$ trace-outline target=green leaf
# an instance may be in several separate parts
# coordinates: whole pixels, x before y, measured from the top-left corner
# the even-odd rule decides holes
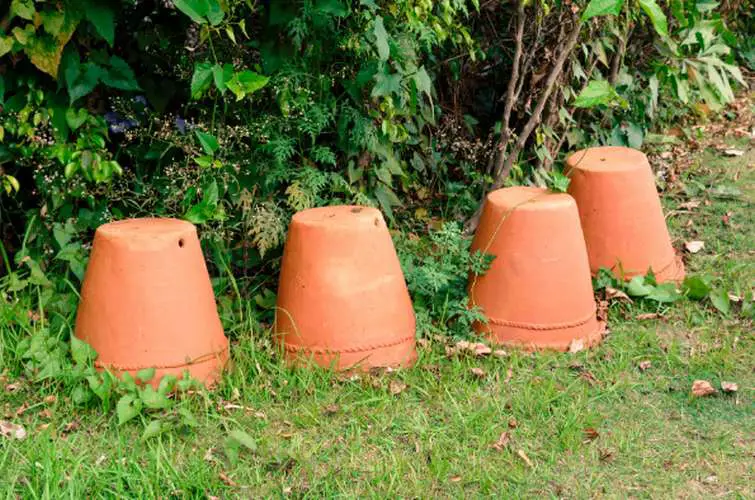
[[[199,426],[199,422],[190,410],[187,408],[181,407],[183,408],[179,408],[178,413],[181,417],[181,421],[185,426],[194,427]]]
[[[43,25],[46,32],[54,36],[59,35],[65,23],[65,15],[64,11],[56,9],[51,10],[46,10],[40,13],[40,17]]]
[[[87,343],[74,336],[71,336],[71,354],[73,359],[76,364],[87,365],[91,363],[96,359],[97,355],[96,351]]]
[[[140,414],[142,406],[141,400],[136,397],[132,394],[127,394],[120,398],[116,406],[116,412],[118,419],[118,425],[120,426],[136,417]]]
[[[581,17],[581,21],[585,21],[593,17],[607,15],[618,15],[620,12],[623,5],[623,0],[591,0],[585,9]]]
[[[177,381],[177,376],[170,374],[165,374],[160,380],[157,391],[161,394],[166,395],[174,388]]]
[[[134,72],[124,60],[116,56],[111,56],[109,61],[110,65],[110,69],[102,76],[102,82],[113,88],[128,91],[140,90],[141,88],[137,82]]]
[[[231,80],[227,82],[227,86],[236,96],[237,100],[240,100],[247,96],[256,92],[267,85],[270,78],[249,70],[246,70],[235,74]]]
[[[414,75],[413,78],[418,91],[426,94],[431,99],[432,86],[432,82],[424,66],[421,66]]]
[[[256,440],[246,432],[239,430],[234,430],[229,433],[229,440],[233,442],[243,446],[251,451],[256,451],[257,447]]]
[[[720,312],[725,316],[729,316],[731,309],[730,304],[730,300],[727,292],[723,289],[718,289],[714,290],[711,290],[708,295],[712,305]]]
[[[634,297],[643,297],[648,295],[652,293],[653,289],[652,285],[646,284],[644,276],[634,276],[627,285],[627,294]]]
[[[390,49],[388,41],[388,35],[384,25],[383,19],[381,16],[377,16],[374,21],[374,29],[373,31],[376,38],[376,46],[380,60],[387,61],[390,54]]]
[[[9,52],[10,52],[13,47],[14,42],[12,38],[8,37],[4,37],[0,35],[0,58]]]
[[[33,0],[12,0],[10,8],[10,18],[17,16],[27,20],[33,20],[35,12],[34,4]]]
[[[315,8],[319,12],[331,15],[335,17],[344,17],[348,15],[348,11],[347,9],[340,0],[319,0]]]
[[[208,62],[203,62],[195,65],[190,86],[191,96],[194,99],[198,99],[209,89],[213,75],[213,66]]]
[[[682,284],[682,292],[688,297],[693,300],[700,300],[706,297],[711,290],[711,288],[707,282],[702,278],[698,276],[687,276]]]
[[[174,0],[173,3],[175,7],[190,18],[196,23],[201,24],[206,24],[208,20],[204,17],[209,13],[209,5],[207,0]]]
[[[172,407],[173,402],[164,395],[158,392],[150,385],[146,385],[142,391],[140,391],[139,396],[141,400],[147,408],[154,409],[164,409]]]
[[[167,422],[162,422],[161,420],[155,419],[150,422],[146,427],[141,437],[141,440],[144,441],[157,436],[161,434],[170,429],[170,424]]]
[[[146,383],[153,379],[157,370],[153,367],[149,367],[151,368],[146,368],[139,370],[136,374],[137,379],[141,381],[142,383]]]
[[[655,0],[639,0],[640,7],[650,19],[656,32],[663,38],[668,37],[668,22],[665,14],[661,8],[656,2]]]
[[[212,73],[215,85],[221,93],[224,93],[227,87],[226,83],[233,78],[233,66],[227,63],[222,66],[216,63],[212,68]]]
[[[665,283],[654,286],[652,292],[646,296],[647,299],[662,303],[670,303],[678,300],[682,297],[678,292],[674,283]]]
[[[205,0],[208,6],[206,16],[210,22],[211,25],[216,26],[220,24],[224,20],[225,14],[217,0]]]
[[[99,0],[90,1],[84,10],[86,18],[95,28],[98,34],[112,47],[114,42],[114,33],[115,25],[114,20],[115,12],[106,3]]]
[[[376,83],[371,92],[371,97],[387,96],[393,94],[398,94],[401,90],[401,84],[402,78],[399,73],[387,74],[383,72],[379,72],[375,76]]]
[[[84,124],[89,117],[89,114],[86,108],[79,108],[78,110],[73,108],[66,109],[65,116],[66,122],[70,129],[74,131]]]
[[[195,130],[195,134],[205,152],[209,155],[214,155],[219,148],[219,143],[215,136],[203,132],[199,130]]]
[[[576,98],[573,105],[578,108],[591,108],[600,105],[608,105],[618,96],[614,88],[605,80],[592,80],[582,91]]]

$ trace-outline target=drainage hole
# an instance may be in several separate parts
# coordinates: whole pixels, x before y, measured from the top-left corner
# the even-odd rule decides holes
[[[184,240],[182,237],[178,242],[178,246],[182,248],[184,247]]]

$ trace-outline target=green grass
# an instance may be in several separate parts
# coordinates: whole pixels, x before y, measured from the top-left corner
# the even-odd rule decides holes
[[[234,366],[216,392],[191,398],[188,403],[200,424],[190,432],[170,432],[149,440],[139,440],[144,427],[135,421],[119,427],[112,411],[76,408],[64,396],[49,404],[43,400],[55,390],[23,379],[10,346],[44,322],[0,325],[0,366],[7,366],[0,385],[18,384],[16,392],[0,391],[0,419],[24,425],[29,435],[23,442],[0,437],[0,491],[8,497],[256,497],[260,496],[437,497],[482,496],[529,497],[752,497],[753,397],[755,356],[751,323],[736,312],[725,318],[704,302],[685,301],[659,309],[660,319],[638,320],[636,316],[656,309],[615,303],[610,310],[610,335],[595,349],[574,354],[529,354],[513,352],[504,357],[446,356],[443,344],[437,341],[421,348],[418,364],[410,370],[351,378],[324,371],[285,368],[272,354],[265,336],[252,322],[227,325],[234,338]],[[753,197],[755,155],[751,148],[744,157],[727,158],[710,149],[698,155],[682,178],[688,193],[677,185],[663,200],[669,212],[691,197],[702,201],[698,209],[668,217],[677,244],[690,239],[705,240],[705,250],[687,259],[688,272],[711,276],[717,285],[741,295],[755,283]],[[739,383],[739,392],[695,399],[689,392],[695,379],[706,379],[719,389],[721,380]],[[256,450],[243,449],[237,462],[230,461],[223,450],[230,431],[243,430],[256,440]],[[736,186],[742,192],[733,199],[714,198],[710,187]],[[2,303],[1,320],[34,302],[23,296],[18,303]],[[491,446],[507,431],[510,443],[500,450]],[[478,379],[469,370],[482,367],[487,376]],[[653,365],[643,372],[637,365],[647,359]],[[398,380],[407,388],[393,395]],[[24,404],[29,406],[19,417],[15,411]],[[730,226],[721,220],[730,211]]]

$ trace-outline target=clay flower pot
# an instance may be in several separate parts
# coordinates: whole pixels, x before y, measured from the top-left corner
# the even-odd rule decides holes
[[[567,158],[567,174],[572,178],[568,191],[576,200],[579,211],[592,273],[596,273],[602,267],[612,269],[615,274],[626,279],[646,274],[651,268],[658,282],[681,281],[684,277],[684,268],[680,258],[676,255],[672,246],[653,176],[647,157],[640,151],[623,147],[597,147],[578,151]]]
[[[416,358],[415,339],[415,320],[410,298],[394,247],[382,214],[374,208],[354,206],[332,206],[301,211],[293,216],[284,250],[278,293],[275,328],[276,336],[282,344],[286,359],[292,363],[313,362],[321,366],[339,369],[402,366],[411,365]]]
[[[229,355],[229,348],[217,311],[213,292],[195,228],[191,223],[173,219],[132,219],[105,224],[97,229],[89,262],[82,288],[76,323],[76,336],[90,344],[99,353],[95,363],[98,368],[106,368],[116,373],[129,372],[133,375],[140,369],[156,367],[156,373],[151,382],[155,386],[163,375],[173,374],[180,378],[186,369],[193,377],[210,386],[218,380]]]
[[[596,318],[596,305],[593,293],[586,251],[575,201],[570,195],[553,193],[541,188],[519,186],[492,191],[486,198],[479,225],[472,244],[472,251],[481,251],[495,256],[490,269],[482,276],[470,276],[470,302],[474,305],[480,306],[489,323],[476,325],[477,331],[487,336],[492,342],[530,349],[545,349],[566,350],[574,345],[587,346],[599,342],[606,326]]]

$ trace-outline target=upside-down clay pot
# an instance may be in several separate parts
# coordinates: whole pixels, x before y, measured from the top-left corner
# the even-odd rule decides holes
[[[117,374],[128,372],[133,375],[139,370],[153,367],[157,370],[151,383],[156,386],[163,375],[172,374],[180,378],[185,370],[208,387],[217,382],[229,355],[229,347],[217,311],[214,295],[195,227],[189,222],[172,219],[127,219],[106,224],[97,229],[82,288],[76,323],[76,336],[90,344],[98,354],[95,364],[99,369],[108,369]]]
[[[488,271],[483,276],[471,275],[469,288],[471,304],[481,308],[489,322],[476,324],[475,329],[489,338],[492,342],[534,350],[546,349],[567,350],[573,342],[579,342],[585,347],[599,342],[604,332],[605,324],[596,318],[596,309],[585,246],[576,205],[572,197],[563,193],[553,193],[541,188],[518,186],[493,191],[486,197],[479,225],[472,244],[472,251],[480,251],[495,257]]]
[[[331,206],[301,211],[294,215],[289,228],[282,261],[276,311],[275,334],[282,345],[285,357],[291,364],[305,364],[313,362],[318,365],[335,369],[409,366],[416,360],[415,319],[411,301],[392,240],[382,215],[377,209],[357,206]]]
[[[596,273],[602,267],[609,268],[617,275],[626,279],[646,274],[651,268],[658,282],[681,281],[684,277],[684,268],[682,262],[673,249],[651,168],[646,156],[640,151],[624,147],[596,147],[575,152],[567,160],[567,173],[571,179],[568,191],[576,200],[579,211],[592,273]]]

